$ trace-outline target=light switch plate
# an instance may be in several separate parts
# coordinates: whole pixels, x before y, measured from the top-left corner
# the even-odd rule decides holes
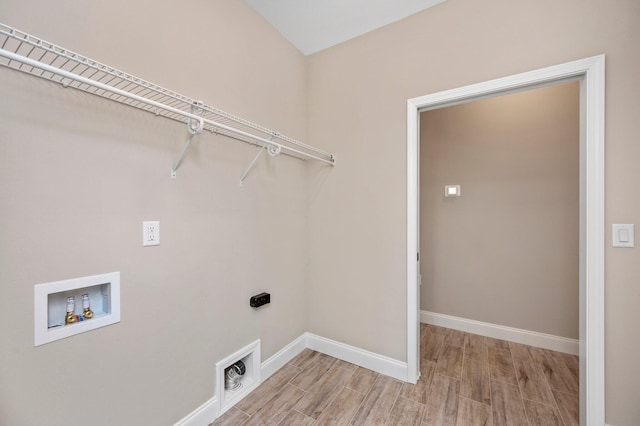
[[[613,247],[631,248],[635,247],[634,236],[634,224],[612,224],[612,231]]]

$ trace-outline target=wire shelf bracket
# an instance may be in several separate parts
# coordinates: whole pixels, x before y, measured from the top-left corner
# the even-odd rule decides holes
[[[95,95],[176,121],[186,124],[189,135],[180,155],[171,168],[171,177],[175,178],[179,167],[194,137],[206,131],[259,147],[259,152],[241,178],[241,185],[265,149],[272,156],[282,154],[303,160],[314,160],[334,166],[336,162],[334,154],[327,152],[213,107],[191,98],[149,82],[6,25],[0,22],[0,65],[18,71]]]
[[[269,143],[262,146],[262,147],[257,154],[253,160],[240,179],[240,186],[244,186],[244,181],[248,175],[255,165],[257,161],[263,153],[266,150],[270,156],[274,157],[280,155],[281,149],[279,146]],[[273,136],[269,138],[270,143],[275,137]]]
[[[187,125],[187,129],[189,134],[186,142],[183,148],[179,157],[174,164],[171,170],[171,178],[176,180],[177,174],[177,170],[181,163],[189,147],[194,136],[198,135],[202,132],[204,125],[203,119],[197,120],[193,119],[189,119]],[[199,110],[201,114],[205,111],[198,107],[203,103],[197,102],[196,105],[192,105],[190,110],[191,114],[197,114]]]

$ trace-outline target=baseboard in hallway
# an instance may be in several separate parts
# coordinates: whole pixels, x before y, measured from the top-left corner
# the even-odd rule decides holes
[[[473,320],[442,314],[435,313],[427,311],[421,311],[421,322],[489,337],[542,348],[575,355],[579,355],[579,340],[526,330]]]

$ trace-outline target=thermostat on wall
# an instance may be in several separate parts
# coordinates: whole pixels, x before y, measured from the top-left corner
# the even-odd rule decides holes
[[[461,193],[460,186],[461,185],[446,185],[445,188],[445,197],[459,197]]]

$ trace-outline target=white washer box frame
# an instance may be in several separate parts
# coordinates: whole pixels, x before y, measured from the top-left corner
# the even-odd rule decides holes
[[[96,275],[34,285],[34,346],[38,346],[78,334],[120,322],[120,271]],[[78,296],[83,292],[87,292],[91,288],[96,288],[101,294],[106,290],[108,297],[108,306],[105,312],[96,312],[94,318],[73,324],[51,327],[49,323],[50,295],[58,293],[79,292]],[[76,305],[81,304],[81,297],[76,297]],[[97,306],[98,301],[94,301]],[[62,323],[65,318],[61,318]]]

